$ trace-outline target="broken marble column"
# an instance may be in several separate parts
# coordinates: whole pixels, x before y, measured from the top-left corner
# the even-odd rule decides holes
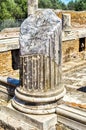
[[[34,13],[38,8],[38,0],[28,0],[28,17],[30,14],[34,14]]]
[[[63,30],[68,29],[71,27],[71,14],[64,14],[66,13],[62,14],[62,28]]]
[[[62,53],[61,46],[61,21],[52,10],[48,9],[46,10],[40,10],[36,11],[33,15],[31,15],[23,22],[21,26],[20,39],[20,74],[21,86],[16,88],[14,100],[13,98],[12,103],[12,104],[14,108],[25,113],[38,114],[46,114],[55,112],[58,102],[64,95],[65,93],[65,89],[62,83],[62,79],[61,60],[61,51]]]

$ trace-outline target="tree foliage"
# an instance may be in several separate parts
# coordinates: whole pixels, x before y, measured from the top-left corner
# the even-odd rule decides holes
[[[73,1],[74,0],[72,0],[67,4],[69,5],[67,5],[69,10],[75,10],[75,5]]]
[[[27,1],[29,0],[0,0],[0,20],[11,19],[15,19],[13,20],[18,19],[23,19],[27,17]],[[74,10],[78,10],[76,11],[82,10],[86,10],[86,0],[74,0],[76,1],[71,0],[68,4],[69,5],[65,5],[61,0],[39,0],[39,8],[48,8],[57,9],[61,9],[66,10],[64,9]]]
[[[69,5],[67,5],[69,10],[73,10],[80,11],[86,10],[86,0],[74,0],[76,1],[71,0],[68,4]]]
[[[60,0],[39,0],[39,8],[45,8],[58,9],[67,9],[67,6]]]
[[[27,15],[27,0],[0,0],[0,20],[7,19],[18,19],[25,18]]]

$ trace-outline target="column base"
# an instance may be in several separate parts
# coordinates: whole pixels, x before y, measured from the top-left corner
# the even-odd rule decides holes
[[[0,121],[1,126],[5,126],[1,128],[12,130],[21,130],[19,129],[24,130],[56,130],[57,118],[57,114],[40,115],[35,115],[29,114],[19,113],[21,112],[17,111],[14,109],[13,108],[10,103],[9,103],[7,107],[3,106],[0,106],[0,119],[1,123]]]
[[[13,98],[12,102],[12,106],[16,109],[24,113],[35,114],[42,114],[40,115],[46,114],[55,113],[55,110],[57,106],[59,100],[64,96],[66,92],[65,88],[61,89],[63,90],[60,90],[61,93],[47,97],[48,96],[42,97],[32,97],[24,94],[18,93],[20,92],[16,90],[15,95],[17,95]]]

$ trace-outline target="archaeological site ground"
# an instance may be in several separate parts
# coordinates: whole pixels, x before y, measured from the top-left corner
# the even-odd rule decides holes
[[[20,28],[7,28],[3,29],[0,33],[0,130],[86,130],[86,11],[76,12],[78,11],[51,10],[53,9],[38,9],[37,1],[34,1],[34,6],[29,2],[29,11],[28,18],[24,20]]]

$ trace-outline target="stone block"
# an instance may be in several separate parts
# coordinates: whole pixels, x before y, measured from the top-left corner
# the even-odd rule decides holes
[[[56,114],[42,115],[33,115],[21,113],[13,109],[10,105],[9,103],[8,107],[1,107],[0,105],[0,120],[2,123],[2,125],[6,126],[10,126],[8,127],[13,129],[11,130],[19,130],[17,129],[22,130],[56,130],[57,119],[57,115]],[[7,129],[10,130],[12,129]]]

